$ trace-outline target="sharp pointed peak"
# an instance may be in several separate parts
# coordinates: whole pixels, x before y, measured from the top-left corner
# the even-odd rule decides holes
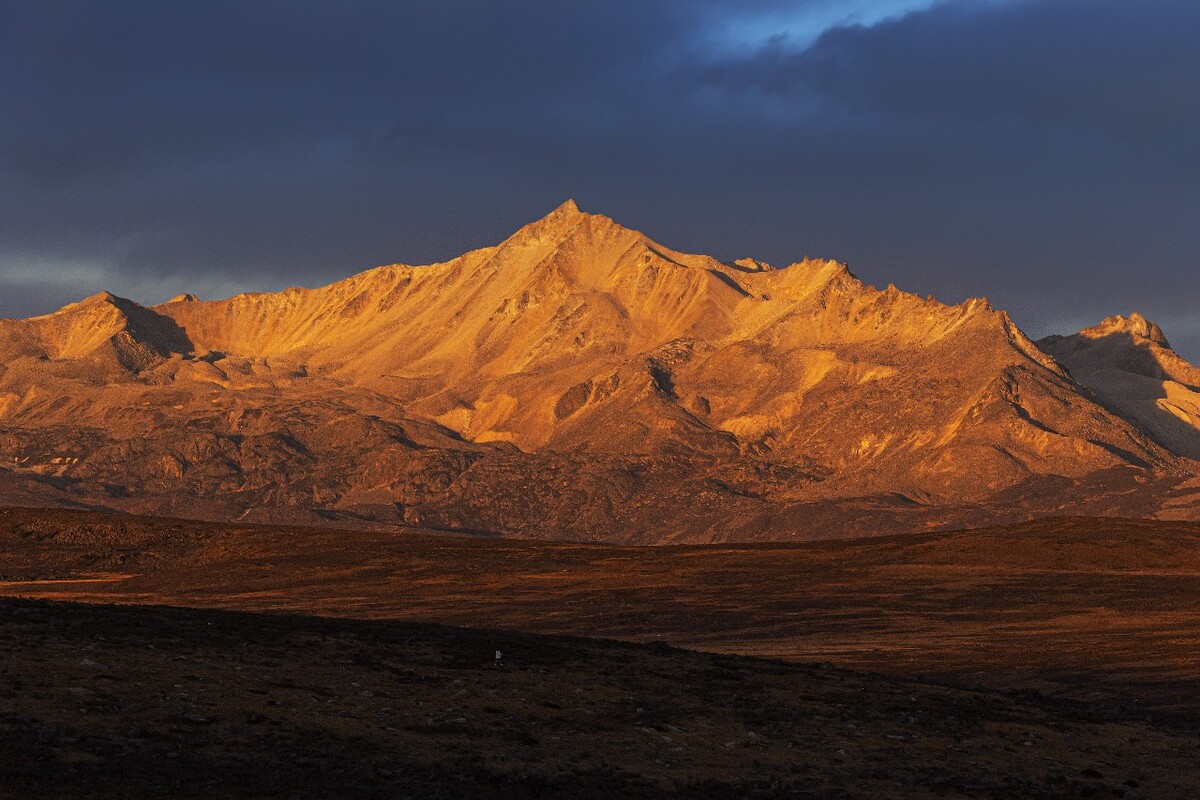
[[[583,213],[576,202],[573,198],[568,198],[558,206],[550,213],[559,215],[578,214]]]
[[[569,198],[560,204],[544,217],[532,224],[554,223],[572,225],[584,220],[612,220],[604,215],[589,213],[581,210],[575,200]]]
[[[574,200],[568,199],[545,216],[525,225],[506,240],[504,245],[517,245],[542,244],[550,242],[560,242],[582,231],[587,231],[593,234],[602,231],[609,236],[624,232],[635,235],[642,236],[638,232],[625,228],[606,216],[581,211]]]

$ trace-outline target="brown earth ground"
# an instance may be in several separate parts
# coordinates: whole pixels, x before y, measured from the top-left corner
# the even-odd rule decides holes
[[[1144,709],[1200,719],[1200,525],[1104,519],[1062,519],[971,531],[792,545],[625,547],[554,544],[435,534],[413,530],[388,533],[216,524],[87,512],[0,509],[0,595],[94,602],[154,604],[396,620],[665,643],[693,649],[802,662],[829,662],[838,667],[997,689],[1033,691],[1125,711]]]
[[[596,640],[450,628],[409,622],[367,621],[141,606],[86,606],[4,598],[0,610],[0,798],[102,797],[515,798],[1058,798],[1062,797],[1191,798],[1200,790],[1200,735],[1176,724],[1092,712],[1068,701],[967,691],[807,665]],[[502,667],[491,663],[496,647],[507,653]]]

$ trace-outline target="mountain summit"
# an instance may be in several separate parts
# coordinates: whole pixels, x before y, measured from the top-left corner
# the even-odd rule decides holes
[[[837,261],[807,260],[776,269],[750,258],[731,263],[675,250],[568,201],[498,244],[435,265],[378,267],[321,288],[241,295],[214,302],[184,294],[153,309],[102,294],[43,317],[0,322],[1,491],[26,502],[77,503],[217,518],[329,521],[350,525],[418,524],[520,536],[650,542],[855,535],[1061,512],[1155,514],[1196,471],[1200,440],[1191,395],[1200,373],[1171,350],[1160,329],[1140,316],[1114,317],[1079,334],[1034,343],[984,299],[952,305],[862,283]],[[1112,373],[1171,399],[1160,414],[1124,403]]]
[[[1072,336],[1051,336],[1038,344],[1068,368],[1075,379],[1112,411],[1131,421],[1173,452],[1194,459],[1200,458],[1200,370],[1181,357],[1172,349],[1160,327],[1139,314],[1113,316]]]
[[[1165,348],[1171,348],[1160,327],[1147,319],[1139,313],[1135,312],[1126,317],[1121,315],[1115,315],[1107,318],[1097,325],[1083,330],[1080,335],[1094,339],[1098,339],[1116,335],[1126,335],[1135,341],[1143,339]]]

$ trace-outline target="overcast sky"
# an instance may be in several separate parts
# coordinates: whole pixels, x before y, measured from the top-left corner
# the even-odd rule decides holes
[[[1184,355],[1200,356],[1200,4],[1194,0],[546,0],[123,2],[6,1],[0,29],[0,316],[39,314],[104,288],[149,304],[186,290],[215,298],[246,290],[322,284],[377,264],[430,262],[497,241],[569,197],[675,248],[729,259],[749,255],[781,265],[809,256],[838,258],[864,279],[954,301],[987,295],[1035,336],[1073,330],[1112,313],[1138,310],[1157,320]]]

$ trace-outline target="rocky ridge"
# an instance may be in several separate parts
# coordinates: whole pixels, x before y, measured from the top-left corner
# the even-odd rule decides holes
[[[1140,317],[1114,318],[1074,336],[1031,342],[1003,312],[978,299],[956,305],[863,284],[841,262],[808,260],[777,269],[751,258],[729,263],[677,251],[569,202],[500,243],[436,265],[378,267],[327,286],[204,301],[185,294],[152,309],[103,293],[39,318],[0,321],[0,499],[43,504],[84,505],[220,519],[376,525],[413,524],[505,535],[656,543],[856,535],[1060,513],[1190,516],[1185,493],[1200,458],[1200,371],[1173,353],[1160,329]]]

